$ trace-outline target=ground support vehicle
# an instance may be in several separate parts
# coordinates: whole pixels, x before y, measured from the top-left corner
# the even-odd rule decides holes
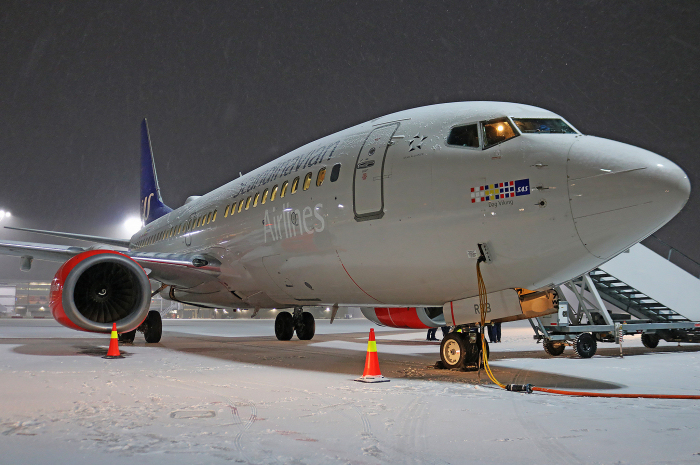
[[[692,321],[600,269],[596,269],[588,273],[565,283],[557,289],[560,296],[573,295],[577,303],[572,305],[562,299],[557,313],[529,320],[535,333],[534,339],[542,343],[546,353],[555,356],[561,355],[567,345],[571,346],[576,354],[582,358],[589,358],[595,355],[599,341],[619,344],[622,351],[622,340],[624,335],[641,334],[643,343],[646,347],[655,348],[659,341],[700,343],[700,322]],[[606,302],[615,308],[609,311]]]

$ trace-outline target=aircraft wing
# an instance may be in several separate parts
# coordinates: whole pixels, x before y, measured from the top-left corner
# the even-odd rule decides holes
[[[215,258],[206,254],[178,254],[156,253],[144,253],[116,250],[130,257],[146,270],[149,278],[159,281],[165,284],[188,288],[216,278],[220,272],[220,262]],[[85,251],[94,249],[94,247],[85,248],[81,247],[14,241],[0,240],[0,255],[27,257],[47,261],[64,262],[76,255]]]
[[[0,240],[0,255],[19,256],[28,256],[36,259],[48,261],[64,262],[76,255],[89,249],[75,246],[67,246],[50,244],[34,243],[16,241]]]

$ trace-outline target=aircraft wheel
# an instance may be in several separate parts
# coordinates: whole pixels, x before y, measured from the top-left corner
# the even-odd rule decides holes
[[[135,338],[136,331],[135,329],[133,330],[128,332],[122,333],[118,335],[118,341],[121,343],[133,343]]]
[[[315,334],[315,320],[312,314],[308,312],[303,312],[301,315],[300,321],[296,329],[297,337],[301,340],[311,340]]]
[[[660,339],[658,335],[655,333],[643,333],[641,337],[641,340],[644,346],[648,348],[652,348],[652,349],[657,347]]]
[[[285,311],[281,311],[277,316],[275,320],[275,334],[278,340],[282,340],[287,341],[291,339],[294,333],[294,324],[292,315]]]
[[[157,343],[161,340],[162,332],[162,321],[160,313],[156,311],[149,311],[148,315],[146,319],[142,325],[145,339],[146,343]]]
[[[580,333],[573,342],[574,353],[581,358],[591,358],[596,352],[597,348],[597,344],[595,338],[589,333]]]
[[[465,342],[460,333],[452,332],[442,339],[440,350],[441,361],[445,367],[450,369],[455,368],[460,368],[463,366],[467,352],[467,348]]]
[[[553,356],[557,356],[562,355],[564,351],[566,346],[564,342],[557,342],[549,340],[544,340],[543,345],[544,351],[548,354]]]

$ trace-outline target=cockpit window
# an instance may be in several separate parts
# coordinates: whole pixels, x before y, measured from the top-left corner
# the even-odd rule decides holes
[[[454,127],[451,131],[446,142],[449,145],[478,148],[479,147],[478,124],[472,124],[470,125]]]
[[[499,118],[499,119],[488,121],[482,123],[483,133],[483,148],[487,149],[493,146],[515,137],[518,135],[514,130],[507,118]]]
[[[521,118],[517,119],[513,118],[514,123],[516,124],[521,133],[527,133],[550,134],[554,133],[559,134],[574,134],[578,133],[574,129],[561,119],[547,118]]]

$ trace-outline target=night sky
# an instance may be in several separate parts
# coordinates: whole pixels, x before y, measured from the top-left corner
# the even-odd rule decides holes
[[[700,102],[700,2],[611,2],[607,1],[551,2],[417,2],[264,2],[148,2],[2,1],[0,5],[0,207],[14,214],[5,225],[124,237],[121,226],[127,216],[139,214],[139,122],[147,116],[164,202],[175,209],[190,195],[201,195],[307,142],[384,114],[429,104],[473,100],[501,100],[537,105],[563,115],[582,132],[625,142],[659,153],[680,165],[688,174],[694,189],[686,208],[656,235],[700,261],[700,173],[698,109]],[[1,278],[50,278],[58,264],[38,266],[29,274],[19,273],[17,257],[0,258]],[[43,236],[0,230],[0,239],[68,243]]]

